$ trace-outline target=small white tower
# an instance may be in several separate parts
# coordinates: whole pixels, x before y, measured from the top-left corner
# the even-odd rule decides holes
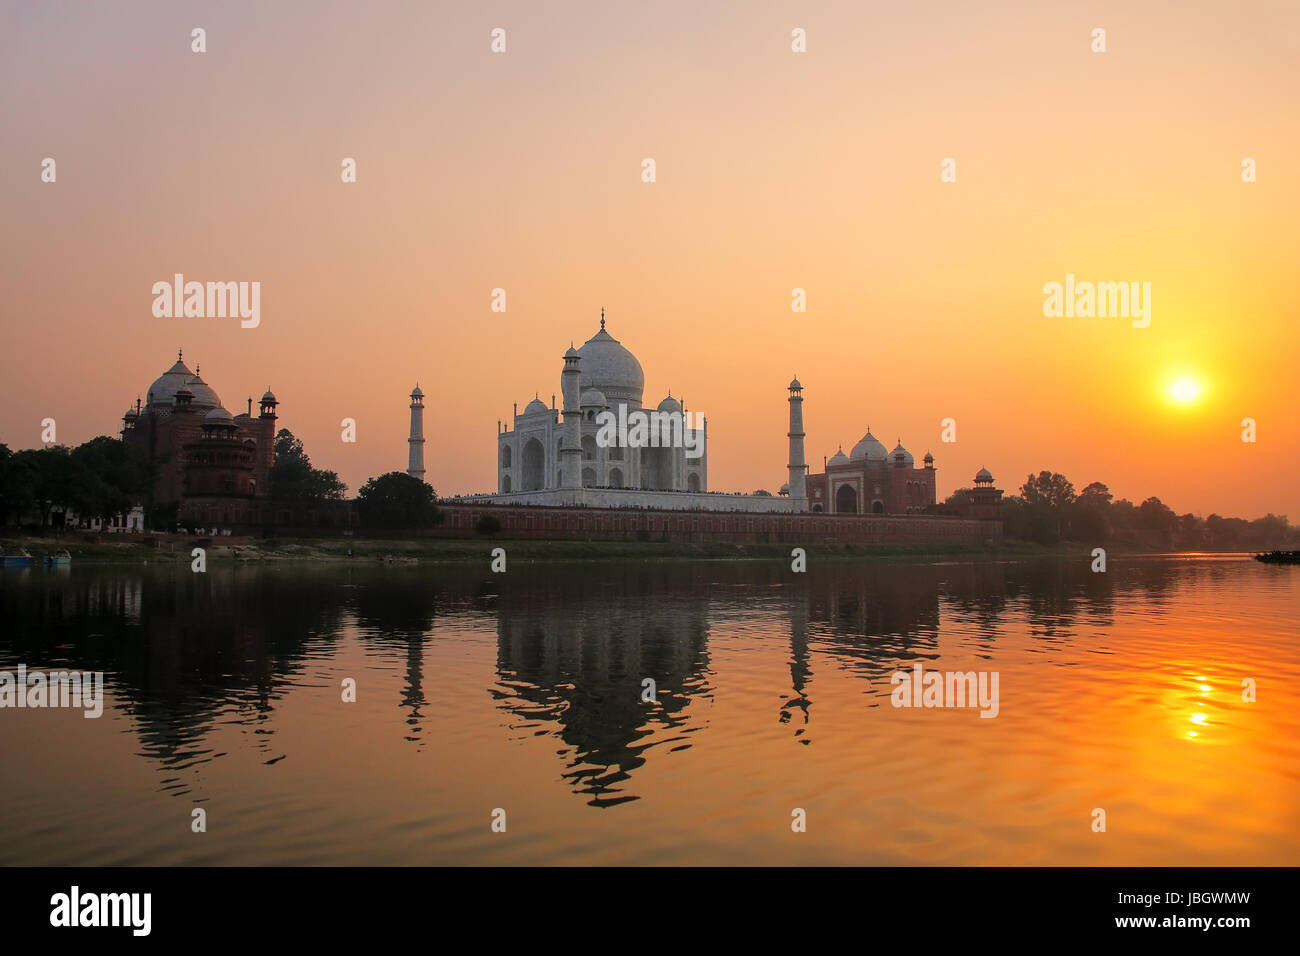
[[[789,445],[789,497],[795,504],[795,510],[806,510],[806,469],[804,447],[805,435],[802,414],[802,386],[797,377],[789,384],[789,429],[788,433]]]
[[[576,489],[582,487],[581,472],[582,463],[580,385],[580,354],[572,345],[564,356],[564,366],[562,374],[563,418],[560,454],[561,474],[561,487],[565,489]]]
[[[424,446],[423,427],[423,399],[424,395],[417,383],[410,396],[411,400],[410,409],[410,434],[408,440],[409,449],[407,474],[423,481],[425,472],[423,453]]]

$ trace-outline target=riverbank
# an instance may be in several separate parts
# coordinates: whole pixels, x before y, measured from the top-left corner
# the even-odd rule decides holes
[[[101,535],[97,541],[73,534],[41,536],[25,535],[0,537],[5,553],[25,548],[39,565],[46,555],[67,549],[76,565],[153,564],[189,563],[193,548],[204,547],[208,563],[310,563],[361,562],[415,564],[486,562],[494,548],[505,548],[510,561],[535,562],[560,561],[589,561],[768,560],[790,557],[793,546],[786,544],[751,544],[603,541],[417,538],[287,538],[283,539],[205,538],[187,535]],[[990,559],[1043,556],[1090,557],[1093,546],[1075,545],[1045,546],[1019,540],[1003,540],[990,547],[955,544],[893,544],[845,543],[809,544],[805,549],[810,559],[846,560],[951,558]],[[1156,554],[1165,552],[1136,548],[1113,542],[1107,546],[1108,555]]]

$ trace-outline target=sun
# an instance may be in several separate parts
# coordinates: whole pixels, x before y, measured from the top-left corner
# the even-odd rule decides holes
[[[1201,382],[1193,378],[1184,376],[1173,380],[1168,387],[1168,395],[1175,402],[1179,404],[1191,404],[1200,398],[1204,390]]]

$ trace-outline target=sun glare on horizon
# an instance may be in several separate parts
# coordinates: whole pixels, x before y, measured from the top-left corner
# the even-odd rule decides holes
[[[1204,388],[1201,382],[1196,378],[1185,376],[1181,376],[1170,382],[1167,391],[1168,395],[1176,404],[1187,405],[1196,402],[1203,394]]]

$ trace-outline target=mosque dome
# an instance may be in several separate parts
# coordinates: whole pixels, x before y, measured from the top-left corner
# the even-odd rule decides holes
[[[994,479],[992,474],[985,468],[981,468],[977,473],[974,480],[978,483],[991,483]]]
[[[855,445],[850,454],[850,460],[886,461],[888,455],[884,445],[870,433],[869,428],[867,434]]]
[[[682,409],[680,402],[669,394],[658,405],[657,410],[664,412],[680,412]]]
[[[796,376],[792,381],[788,387],[791,390],[801,390],[802,386]]]
[[[891,461],[897,461],[900,453],[903,457],[904,464],[914,465],[914,456],[902,446],[900,441],[890,454]]]
[[[602,328],[578,350],[581,361],[580,370],[583,389],[598,389],[612,402],[625,402],[635,407],[641,407],[644,387],[644,376],[642,368],[635,356],[604,329],[602,319]]]
[[[424,394],[417,384],[410,395],[413,398],[423,398]],[[274,396],[268,391],[267,394],[274,401]],[[263,399],[265,401],[266,397],[265,395]]]
[[[146,393],[148,404],[169,406],[174,404],[176,393],[182,389],[193,376],[179,356],[174,365],[165,372],[150,385]]]
[[[608,404],[605,395],[597,389],[593,388],[586,388],[581,392],[580,399],[580,407],[593,406],[603,407]]]
[[[790,487],[788,482],[782,484],[779,489],[778,494],[784,496],[788,496],[790,492]]]
[[[846,456],[841,447],[834,456],[831,457],[827,463],[827,467],[846,464],[851,460]]]
[[[186,382],[186,386],[193,394],[192,405],[197,406],[208,406],[219,407],[221,403],[219,398],[213,389],[204,382],[196,373],[190,380]]]
[[[234,420],[232,414],[224,408],[218,405],[205,415],[205,421],[211,423],[233,423]]]
[[[544,402],[541,401],[539,397],[536,397],[528,403],[523,411],[523,415],[545,414],[548,410]]]

